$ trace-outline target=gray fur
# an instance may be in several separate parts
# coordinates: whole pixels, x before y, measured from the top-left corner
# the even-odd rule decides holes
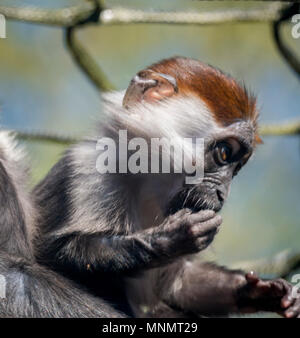
[[[22,150],[16,146],[16,142],[12,136],[4,132],[0,132],[0,274],[5,282],[5,298],[0,300],[0,318],[17,317],[40,317],[44,318],[81,317],[123,317],[103,301],[89,294],[77,285],[54,272],[36,263],[32,250],[31,242],[34,231],[36,217],[38,212],[26,189],[28,178]]]

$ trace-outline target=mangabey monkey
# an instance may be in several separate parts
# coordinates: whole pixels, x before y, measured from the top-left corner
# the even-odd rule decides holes
[[[116,93],[106,98],[105,107],[106,119],[99,128],[95,137],[86,140],[68,150],[43,181],[35,188],[34,193],[40,212],[38,223],[40,227],[35,243],[36,255],[39,262],[88,287],[92,293],[112,302],[117,308],[135,316],[174,316],[225,315],[232,312],[255,311],[263,310],[282,311],[293,303],[290,299],[291,288],[285,280],[263,281],[252,275],[246,275],[239,271],[232,271],[192,259],[194,254],[204,249],[211,243],[221,224],[221,217],[216,214],[222,207],[226,199],[231,181],[251,155],[259,137],[257,133],[257,112],[254,98],[232,78],[212,67],[192,59],[176,57],[164,60],[138,73],[132,80],[126,93]],[[119,139],[119,130],[127,131],[129,150],[138,150],[130,141],[139,136],[148,146],[153,138],[167,139],[204,138],[204,178],[201,183],[192,185],[185,183],[186,173],[134,173],[120,170],[116,173],[99,173],[98,161],[105,152],[98,140],[104,137],[115,140],[118,150],[125,145]],[[127,164],[127,157],[121,151],[117,161],[117,168]],[[297,306],[290,316],[299,314]]]
[[[99,299],[82,290],[73,283],[52,271],[36,263],[32,251],[30,240],[32,234],[35,215],[35,211],[25,188],[27,180],[20,151],[14,147],[15,142],[6,132],[0,132],[0,256],[1,298],[5,292],[5,298],[0,299],[0,317],[77,317],[122,317],[119,313]]]

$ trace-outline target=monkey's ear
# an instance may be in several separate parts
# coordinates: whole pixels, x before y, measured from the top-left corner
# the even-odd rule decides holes
[[[173,77],[165,74],[155,72],[151,70],[145,70],[140,72],[132,79],[123,99],[123,106],[127,109],[137,104],[144,101],[149,103],[161,100],[165,98],[173,96],[178,91],[176,81]]]

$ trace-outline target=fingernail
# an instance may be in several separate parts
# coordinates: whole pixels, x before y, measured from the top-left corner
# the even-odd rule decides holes
[[[294,313],[292,312],[287,312],[285,313],[286,317],[288,317],[289,318],[293,316]]]

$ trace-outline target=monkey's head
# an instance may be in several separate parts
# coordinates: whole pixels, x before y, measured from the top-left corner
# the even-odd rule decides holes
[[[166,207],[168,213],[173,213],[182,208],[189,208],[195,211],[203,209],[212,209],[218,212],[222,207],[227,197],[232,179],[246,163],[252,154],[256,144],[261,143],[257,129],[257,123],[258,113],[256,107],[256,98],[249,93],[243,85],[239,84],[236,80],[213,67],[196,60],[180,57],[174,57],[155,64],[137,74],[130,83],[123,100],[123,107],[129,111],[140,105],[145,105],[145,107],[153,106],[153,112],[158,109],[154,107],[160,106],[162,110],[168,110],[168,120],[161,115],[162,123],[172,125],[182,136],[187,135],[204,138],[204,176],[201,184],[187,185],[183,183],[170,193]],[[153,119],[157,119],[158,115],[154,115]],[[151,124],[150,119],[146,123]]]

